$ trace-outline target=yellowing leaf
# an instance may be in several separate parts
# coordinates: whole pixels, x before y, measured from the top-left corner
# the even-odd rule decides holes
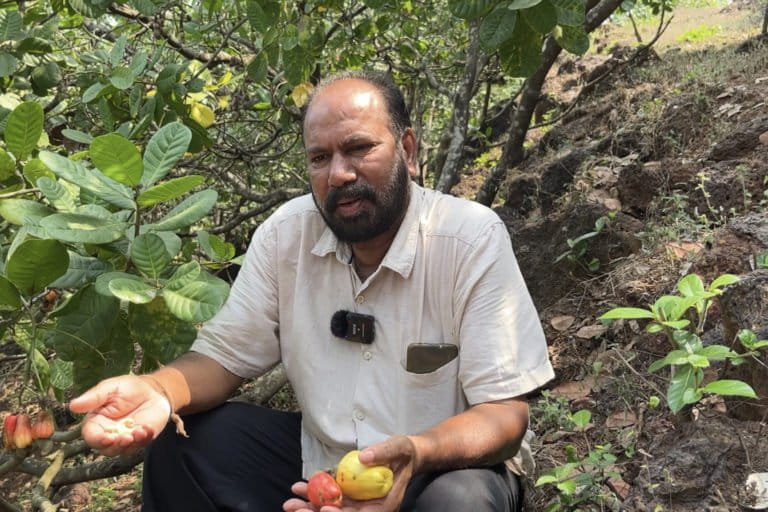
[[[157,91],[154,89],[150,89],[152,90],[147,91],[145,95],[145,97],[150,98],[155,97]]]
[[[293,100],[295,105],[300,108],[305,105],[314,87],[310,82],[306,82],[296,86],[291,93],[291,96]]]
[[[200,103],[194,103],[191,108],[190,115],[191,118],[204,128],[208,128],[215,123],[215,115],[213,111],[208,107]]]
[[[231,98],[229,95],[226,95],[218,97],[218,108],[220,109],[224,109],[228,108],[230,103]]]

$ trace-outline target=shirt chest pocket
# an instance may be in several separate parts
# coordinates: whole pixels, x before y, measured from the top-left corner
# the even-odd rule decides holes
[[[399,369],[399,392],[397,412],[399,432],[403,434],[415,434],[431,427],[462,410],[462,392],[458,379],[459,361],[458,352],[453,356],[453,349],[439,349],[420,348],[410,351],[411,358],[403,361]]]

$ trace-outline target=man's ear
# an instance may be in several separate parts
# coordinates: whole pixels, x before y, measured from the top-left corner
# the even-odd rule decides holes
[[[405,129],[401,138],[401,143],[405,153],[405,159],[409,174],[411,177],[415,177],[418,173],[416,164],[417,142],[414,131],[410,127]]]

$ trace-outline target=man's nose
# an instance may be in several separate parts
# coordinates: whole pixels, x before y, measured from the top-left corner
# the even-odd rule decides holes
[[[357,179],[357,175],[355,170],[348,160],[342,155],[337,155],[332,156],[329,172],[329,186],[339,188]]]

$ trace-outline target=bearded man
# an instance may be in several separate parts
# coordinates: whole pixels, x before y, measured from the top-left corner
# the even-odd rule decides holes
[[[521,468],[531,461],[526,439],[528,408],[525,396],[554,377],[539,319],[517,266],[506,227],[492,211],[478,204],[419,187],[409,179],[416,174],[416,140],[401,93],[387,76],[372,72],[348,72],[328,78],[317,86],[304,113],[303,132],[311,194],[287,202],[257,229],[225,306],[201,330],[189,353],[149,375],[116,377],[102,382],[71,403],[72,411],[87,412],[82,434],[90,445],[108,455],[129,454],[148,445],[143,487],[144,511],[318,511],[307,501],[305,480],[317,471],[333,467],[348,450],[359,449],[362,464],[391,466],[395,482],[385,498],[365,501],[344,500],[343,512],[445,511],[511,512],[521,509],[521,483],[510,467]],[[300,413],[282,412],[248,404],[227,402],[244,380],[257,377],[282,361],[300,407]],[[130,415],[137,426],[131,433],[115,433],[114,425]],[[188,437],[177,435],[168,420],[183,414]],[[321,512],[340,511],[326,505]]]

